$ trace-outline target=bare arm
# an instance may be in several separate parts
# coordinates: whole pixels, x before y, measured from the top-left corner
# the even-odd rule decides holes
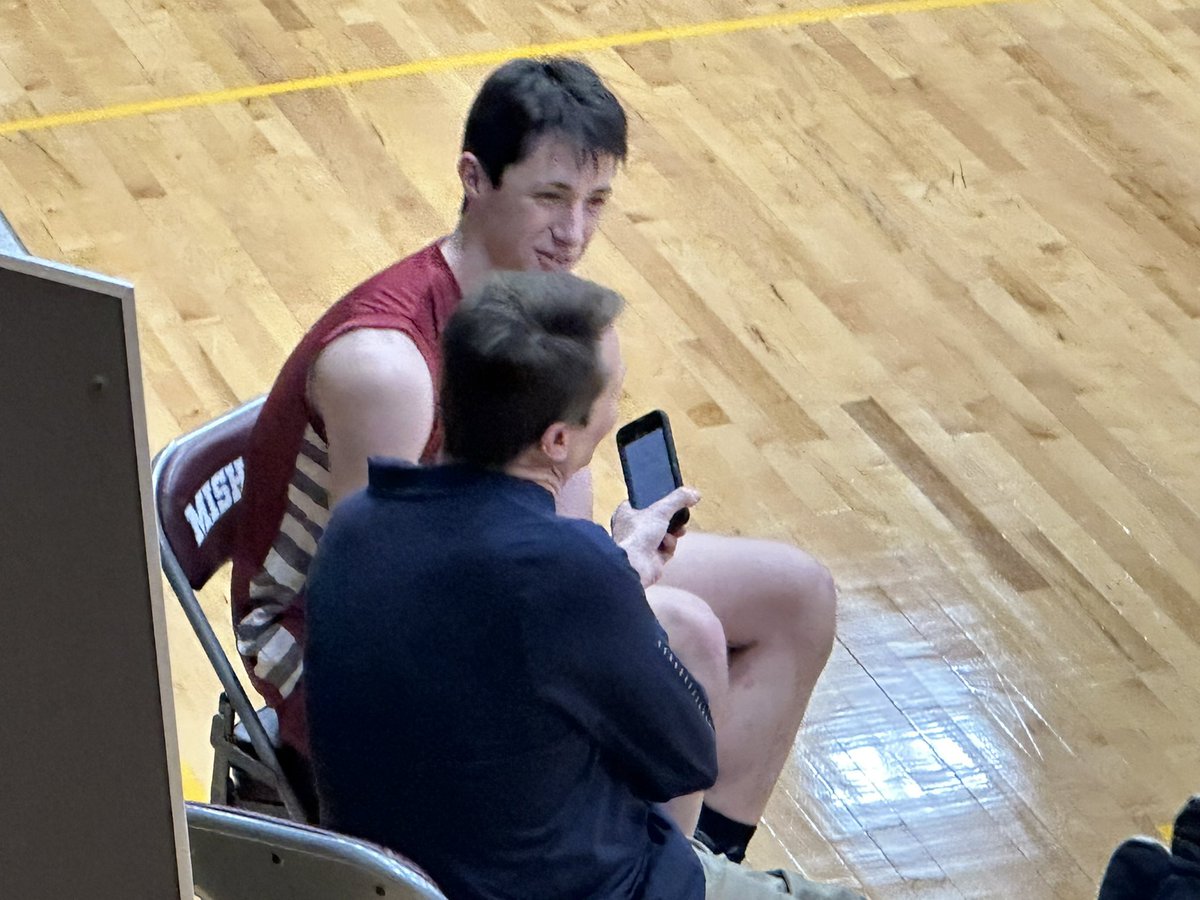
[[[367,457],[378,455],[417,461],[429,438],[434,418],[434,390],[428,366],[413,340],[398,330],[360,329],[339,337],[323,350],[314,365],[309,386],[309,398],[324,422],[328,441],[331,474],[330,509],[344,498],[367,484]]]

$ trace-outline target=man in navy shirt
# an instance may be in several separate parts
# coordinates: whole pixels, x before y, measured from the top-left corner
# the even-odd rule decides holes
[[[555,498],[614,425],[624,371],[613,323],[623,302],[611,291],[563,273],[506,273],[493,276],[464,303],[445,332],[442,399],[447,465],[422,469],[397,460],[371,459],[368,488],[339,505],[321,542],[310,576],[306,660],[309,724],[323,824],[397,849],[423,866],[451,898],[748,898],[786,893],[814,897],[852,896],[784,873],[755,873],[688,841],[663,803],[709,788],[718,774],[709,694],[676,655],[644,596],[675,548],[666,526],[674,512],[699,500],[696,491],[682,487],[646,510],[618,509],[612,536],[591,522],[558,516]]]

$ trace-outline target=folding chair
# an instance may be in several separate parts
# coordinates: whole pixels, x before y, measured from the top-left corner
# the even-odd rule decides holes
[[[188,802],[187,815],[194,883],[197,896],[204,900],[344,900],[386,897],[392,900],[444,900],[444,895],[414,863],[379,846],[324,830],[246,811]]]
[[[223,687],[210,737],[214,752],[210,802],[268,812],[302,822],[307,819],[302,805],[282,769],[277,756],[278,726],[273,710],[256,711],[195,595],[230,558],[237,527],[243,470],[242,455],[264,400],[259,397],[173,441],[154,458],[153,484],[163,570]]]

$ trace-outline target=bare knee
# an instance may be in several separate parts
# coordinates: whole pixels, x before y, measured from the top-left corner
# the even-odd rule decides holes
[[[836,635],[837,595],[834,581],[828,568],[807,553],[791,545],[773,544],[762,560],[764,581],[754,612],[754,643],[783,641],[821,667],[830,655]]]
[[[716,706],[722,701],[728,685],[728,663],[725,631],[716,614],[702,599],[686,591],[667,587],[656,587],[647,592],[647,598],[655,615],[666,632],[672,651],[705,688],[711,706]]]
[[[837,595],[835,583],[828,568],[811,556],[797,548],[789,547],[787,564],[790,574],[787,582],[792,586],[790,601],[792,607],[793,633],[807,650],[820,658],[822,665],[829,657],[836,637]]]

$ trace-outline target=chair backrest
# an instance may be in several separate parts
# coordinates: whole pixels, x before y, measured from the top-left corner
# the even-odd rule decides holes
[[[237,530],[239,504],[244,476],[243,453],[263,403],[263,398],[257,398],[173,441],[158,456],[154,471],[154,481],[157,511],[163,535],[193,590],[201,588],[230,557]]]
[[[237,529],[244,472],[243,454],[265,398],[257,398],[171,442],[155,458],[152,476],[163,570],[253,747],[257,759],[270,772],[289,816],[303,822],[305,812],[279,763],[273,745],[238,676],[223,649],[195,594],[231,556]]]
[[[329,831],[242,810],[188,802],[187,813],[194,883],[197,895],[204,900],[347,900],[388,898],[392,900],[444,900],[444,895],[415,864],[381,847]]]

